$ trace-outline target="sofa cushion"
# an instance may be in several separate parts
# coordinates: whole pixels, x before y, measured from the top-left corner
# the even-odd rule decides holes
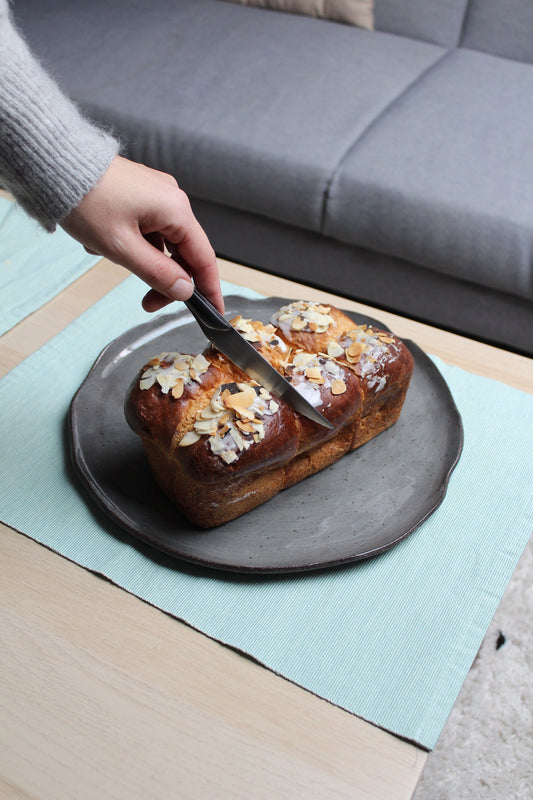
[[[508,0],[504,3],[500,0],[470,0],[466,16],[461,46],[479,50],[512,59],[533,63],[533,0]]]
[[[515,295],[497,291],[372,251],[341,243],[313,232],[287,226],[269,219],[191,198],[194,210],[219,254],[231,260],[258,267],[264,270],[382,308],[506,347],[513,348],[533,357],[533,303]],[[380,319],[382,314],[376,310],[375,316]]]
[[[69,0],[17,0],[17,12],[33,45],[41,52],[68,91],[98,120],[115,126],[133,158],[172,173],[189,194],[313,230],[320,230],[325,192],[339,162],[354,141],[398,95],[443,54],[439,47],[329,22],[326,37],[322,21],[291,14],[258,13],[257,9],[216,0],[160,0],[156,3],[114,4],[104,0],[94,0],[86,12]]]
[[[468,0],[375,0],[375,29],[441,45],[452,48],[458,44],[461,32],[466,7]]]
[[[533,229],[531,211],[533,204],[533,105],[526,100],[533,96],[533,66],[461,49],[450,52],[400,99],[372,126],[371,135],[362,136],[344,161],[329,191],[324,230],[328,235],[470,281],[533,299]]]
[[[275,10],[302,14],[354,25],[365,29],[372,30],[374,26],[374,14],[373,10],[374,0],[228,0],[233,2]]]

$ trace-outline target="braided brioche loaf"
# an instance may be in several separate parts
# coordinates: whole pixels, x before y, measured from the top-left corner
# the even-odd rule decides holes
[[[125,408],[128,423],[141,438],[154,477],[170,499],[191,522],[205,528],[218,526],[260,505],[288,487],[326,467],[394,424],[400,415],[413,368],[413,359],[407,347],[394,335],[355,323],[340,310],[299,300],[280,309],[267,324],[238,317],[231,322],[335,427],[331,431],[296,413],[285,401],[277,399],[210,345],[200,354],[161,353],[143,367],[127,393]]]

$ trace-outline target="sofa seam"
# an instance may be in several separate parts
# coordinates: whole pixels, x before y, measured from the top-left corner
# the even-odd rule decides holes
[[[470,11],[471,10],[472,0],[467,0],[465,4],[461,26],[459,32],[456,48],[462,48],[463,46],[462,42],[463,42],[466,27]]]
[[[331,188],[344,163],[355,148],[366,136],[370,130],[384,118],[396,104],[400,101],[416,86],[420,83],[453,52],[457,50],[456,46],[445,50],[440,57],[430,64],[385,105],[381,111],[371,120],[356,138],[347,147],[344,153],[340,157],[327,182],[323,193],[322,204],[319,227],[319,232],[325,236],[325,224]]]

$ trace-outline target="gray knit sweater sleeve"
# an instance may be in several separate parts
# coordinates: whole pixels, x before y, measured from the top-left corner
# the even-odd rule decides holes
[[[40,66],[17,31],[10,16],[7,0],[0,0],[0,183],[11,192],[19,203],[49,231],[53,231],[58,223],[76,206],[102,175],[119,149],[118,141],[86,120],[78,110]]]

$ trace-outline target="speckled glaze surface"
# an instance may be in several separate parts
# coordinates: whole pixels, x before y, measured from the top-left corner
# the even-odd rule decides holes
[[[400,419],[394,426],[332,466],[286,490],[262,506],[218,528],[202,531],[183,518],[158,488],[150,472],[139,437],[132,432],[125,420],[123,406],[128,387],[142,365],[160,351],[200,352],[207,342],[188,310],[176,314],[159,317],[124,333],[101,353],[72,401],[70,412],[71,453],[75,468],[90,496],[111,519],[144,543],[184,561],[222,570],[264,573],[289,572],[325,568],[377,555],[412,533],[442,503],[451,473],[462,451],[462,422],[447,385],[432,361],[414,343],[406,342],[415,360],[415,368]],[[267,322],[272,314],[288,301],[279,297],[254,301],[232,295],[225,300],[228,319],[237,314]],[[347,312],[358,325],[366,323],[386,330],[386,326],[374,319]]]

